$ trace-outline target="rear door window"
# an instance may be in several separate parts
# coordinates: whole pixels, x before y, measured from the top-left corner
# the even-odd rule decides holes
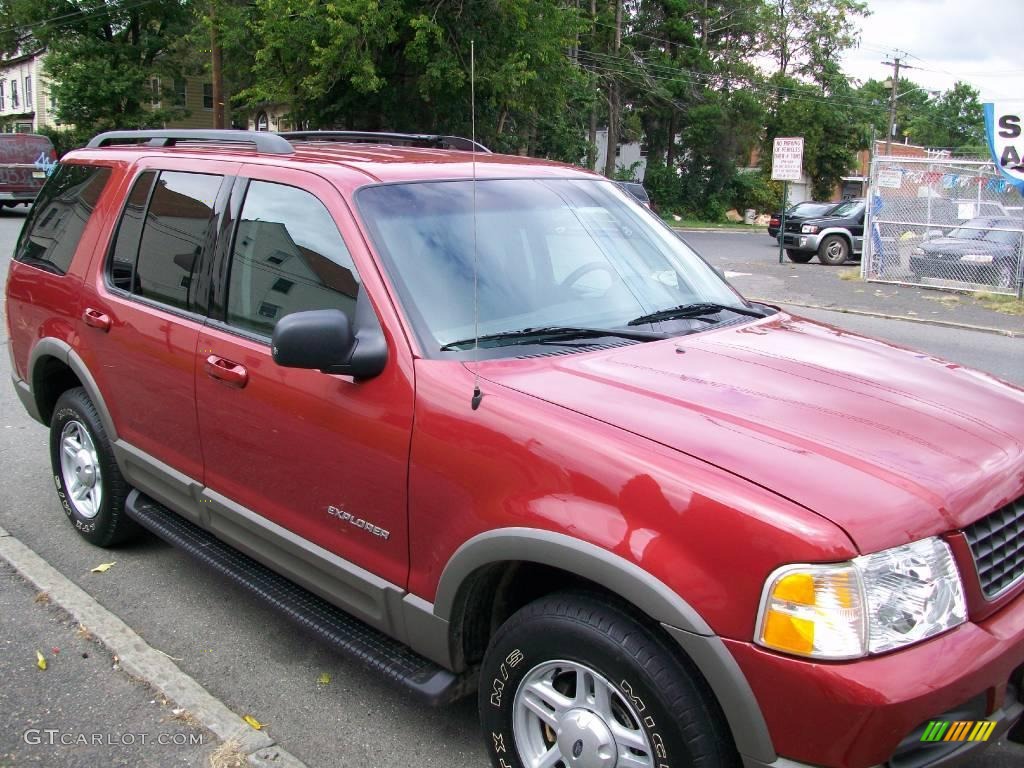
[[[15,250],[15,260],[62,275],[67,272],[83,232],[110,177],[110,169],[104,166],[63,164],[58,166],[41,191],[27,219]]]
[[[219,175],[162,171],[157,178],[155,187],[149,195],[150,199],[143,226],[134,273],[127,272],[131,293],[187,312],[193,309],[197,272],[208,238],[214,206],[223,178]],[[128,219],[123,250],[118,237],[112,262],[121,259],[117,265],[123,284],[126,263],[130,263],[130,257],[133,247],[131,218],[134,214],[130,201],[122,217],[122,226]],[[141,188],[134,200],[136,205],[143,194]]]
[[[135,291],[135,269],[138,256],[146,208],[157,175],[156,171],[147,171],[142,174],[133,185],[120,220],[108,264],[108,275],[112,285],[129,292]]]

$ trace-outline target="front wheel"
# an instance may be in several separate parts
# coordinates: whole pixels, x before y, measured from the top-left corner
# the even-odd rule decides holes
[[[125,514],[124,503],[130,490],[115,462],[110,444],[96,408],[83,388],[77,387],[64,392],[56,403],[51,421],[50,447],[52,470],[57,493],[65,513],[80,535],[95,545],[106,547],[122,542],[134,534],[139,528]]]
[[[818,255],[819,261],[823,264],[831,266],[840,266],[848,261],[850,253],[850,248],[848,243],[842,236],[836,235],[829,235],[822,240],[818,250]]]
[[[496,768],[655,768],[662,765],[709,765],[726,767],[738,765],[738,757],[721,714],[705,682],[672,649],[669,641],[641,624],[626,608],[588,593],[561,593],[543,598],[518,611],[494,634],[481,669],[479,700],[480,719],[492,765]]]
[[[786,254],[790,261],[801,264],[810,262],[815,254],[812,252],[804,252],[791,249],[787,249]]]

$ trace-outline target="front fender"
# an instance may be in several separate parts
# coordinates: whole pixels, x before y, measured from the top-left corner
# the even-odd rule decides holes
[[[502,528],[481,533],[462,544],[449,560],[442,573],[433,607],[433,614],[447,623],[451,621],[459,588],[474,571],[489,564],[505,561],[535,562],[567,571],[600,585],[623,598],[661,624],[701,672],[717,699],[725,715],[740,754],[767,764],[777,759],[766,723],[747,680],[725,645],[695,609],[664,583],[635,564],[593,544],[556,532],[526,528]]]

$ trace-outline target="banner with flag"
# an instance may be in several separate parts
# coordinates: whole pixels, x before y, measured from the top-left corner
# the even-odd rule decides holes
[[[1024,100],[1013,102],[996,102],[984,104],[985,129],[988,145],[995,164],[1005,178],[1024,195]]]

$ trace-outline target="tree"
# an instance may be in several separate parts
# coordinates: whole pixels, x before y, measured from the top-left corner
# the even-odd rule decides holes
[[[182,110],[173,103],[173,82],[180,69],[164,54],[190,28],[191,20],[187,2],[174,0],[139,3],[110,0],[10,0],[10,18],[48,48],[45,68],[57,106],[57,116],[63,122],[96,131],[111,128],[132,128],[159,125]]]
[[[938,98],[927,101],[918,112],[911,117],[906,132],[914,143],[926,146],[984,152],[984,117],[978,91],[965,82],[957,82],[952,89],[946,91]]]
[[[874,128],[876,137],[884,139],[888,130],[889,110],[891,91],[891,82],[870,79],[854,91],[856,99],[864,105],[863,110],[866,126]],[[908,79],[901,77],[897,87],[896,115],[894,141],[901,141],[905,138],[909,138],[908,129],[912,119],[929,109],[929,92]]]
[[[776,61],[776,74],[781,76],[802,75],[814,79],[836,61],[841,52],[854,46],[858,40],[856,18],[868,15],[867,3],[860,0],[766,0],[763,4],[763,43],[765,50]]]

